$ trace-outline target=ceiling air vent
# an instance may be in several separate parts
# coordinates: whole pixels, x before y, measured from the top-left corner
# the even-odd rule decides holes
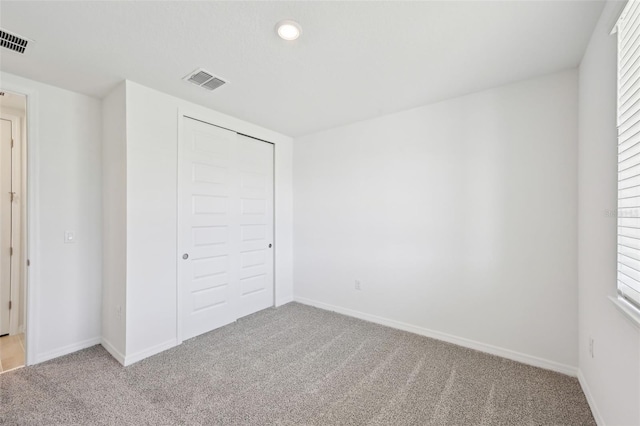
[[[227,82],[218,77],[216,77],[211,73],[203,69],[197,69],[183,78],[184,80],[203,88],[207,90],[212,91],[223,85],[227,83]]]
[[[225,84],[225,81],[222,80],[218,78],[215,77],[200,86],[209,90],[213,90]]]
[[[1,46],[17,53],[24,54],[28,44],[29,44],[30,40],[20,36],[11,33],[5,30],[0,29],[0,46]]]

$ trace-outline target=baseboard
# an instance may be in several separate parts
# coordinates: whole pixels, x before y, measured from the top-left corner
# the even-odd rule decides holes
[[[577,377],[592,413],[596,423],[599,426],[604,426],[605,423],[595,403],[595,399],[594,399],[587,382],[585,377],[580,369],[578,369]]]
[[[328,304],[301,297],[294,297],[294,301],[307,305],[335,312],[367,321],[413,333],[443,341],[498,356],[533,366],[565,374],[573,377],[577,376],[577,368],[572,366],[567,365],[526,354],[457,336],[381,317],[346,308],[341,307]]]
[[[125,357],[121,352],[117,350],[113,344],[112,344],[107,340],[103,338],[101,340],[101,344],[107,352],[113,356],[118,362],[124,366],[125,364]]]
[[[294,301],[294,297],[293,296],[289,296],[291,297],[284,298],[276,301],[275,306],[275,307],[279,307]]]
[[[74,352],[94,346],[101,343],[101,337],[96,337],[79,342],[75,343],[41,354],[36,355],[34,364],[38,364],[61,356],[67,355]]]
[[[128,366],[149,357],[174,347],[177,345],[176,339],[171,339],[171,340],[141,351],[135,353],[124,357],[124,362],[122,363],[124,366]]]

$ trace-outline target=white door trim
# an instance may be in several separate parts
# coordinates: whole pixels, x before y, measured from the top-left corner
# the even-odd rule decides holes
[[[181,157],[180,152],[182,144],[181,143],[184,137],[184,133],[183,124],[185,115],[179,107],[177,117],[177,128],[178,130],[176,148],[176,174],[175,179],[176,191],[175,195],[176,199],[176,222],[175,226],[176,244],[175,268],[176,274],[175,278],[176,288],[176,345],[180,345],[183,341],[182,324],[182,317],[183,313],[182,304],[182,291],[179,284],[180,274],[179,256],[180,220],[180,187],[179,187],[181,172]]]
[[[25,293],[26,297],[25,306],[26,313],[25,326],[25,355],[26,365],[32,365],[36,363],[38,332],[37,325],[39,321],[38,299],[39,277],[39,248],[38,241],[39,233],[38,186],[37,186],[39,170],[38,144],[39,140],[38,135],[39,114],[38,90],[10,82],[2,81],[0,85],[1,90],[26,95],[26,134],[23,139],[24,145],[23,154],[26,148],[26,171],[22,171],[27,180],[23,184],[27,191],[26,226],[25,225],[26,237],[24,241],[26,246],[23,252],[25,256],[22,262],[30,261],[30,266],[25,268],[26,273],[25,282]]]
[[[270,144],[274,145],[273,156],[273,178],[274,182],[273,197],[273,242],[274,246],[273,255],[273,306],[276,306],[278,287],[276,283],[276,250],[277,244],[276,225],[277,221],[276,210],[276,201],[278,194],[277,186],[275,181],[276,171],[276,143],[267,141],[259,137],[239,132],[235,130],[216,123],[216,120],[210,116],[187,108],[178,107],[177,114],[177,137],[176,150],[177,172],[175,177],[175,181],[177,190],[175,195],[176,199],[176,215],[177,219],[176,226],[176,254],[175,258],[176,266],[176,316],[176,345],[180,345],[184,341],[182,328],[183,324],[182,317],[184,312],[182,306],[183,299],[181,289],[179,285],[179,261],[181,254],[179,251],[178,240],[180,233],[179,179],[180,173],[180,152],[181,142],[184,136],[184,118],[190,118],[199,121],[257,139]]]

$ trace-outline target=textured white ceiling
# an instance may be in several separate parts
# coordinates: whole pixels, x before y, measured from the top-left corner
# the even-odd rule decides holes
[[[125,78],[289,135],[296,136],[389,113],[578,65],[603,5],[602,1],[342,2],[56,2],[0,1],[0,26],[37,41],[25,57],[0,49],[1,70],[101,98],[118,82]],[[183,76],[201,66],[231,82],[211,93],[181,81]],[[303,27],[303,36],[293,43],[280,40],[273,31],[275,23],[286,18],[296,19]]]

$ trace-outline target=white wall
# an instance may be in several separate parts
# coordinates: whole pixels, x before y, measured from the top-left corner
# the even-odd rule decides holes
[[[616,37],[609,35],[624,2],[609,2],[605,8],[580,66],[579,83],[579,169],[579,365],[582,385],[590,400],[593,412],[600,424],[619,425],[640,425],[640,331],[622,316],[607,297],[616,294],[616,218],[605,213],[617,209],[616,68],[617,58]],[[589,337],[594,337],[594,359],[588,354]]]
[[[429,335],[575,375],[577,363],[577,329],[576,222],[577,72],[573,70],[513,84],[295,139],[294,148],[294,272],[296,300]],[[354,280],[361,280],[362,291],[354,290]]]
[[[126,301],[127,236],[126,217],[126,158],[126,85],[122,81],[103,101],[102,184],[103,214],[103,243],[102,344],[119,362],[124,362],[125,347]]]
[[[0,88],[28,95],[29,156],[37,162],[32,164],[35,180],[29,183],[30,211],[38,211],[30,220],[30,287],[28,291],[33,302],[28,313],[27,347],[28,363],[39,362],[99,343],[101,331],[101,108],[100,100],[5,73],[0,73]],[[76,232],[76,244],[64,244],[65,230]]]
[[[292,300],[292,229],[291,206],[292,142],[291,138],[127,81],[126,86],[127,110],[127,172],[127,246],[126,363],[131,363],[176,344],[177,326],[176,296],[177,242],[177,173],[178,112],[186,113],[202,120],[275,143],[276,233],[275,237],[276,275],[276,300],[278,305]]]

